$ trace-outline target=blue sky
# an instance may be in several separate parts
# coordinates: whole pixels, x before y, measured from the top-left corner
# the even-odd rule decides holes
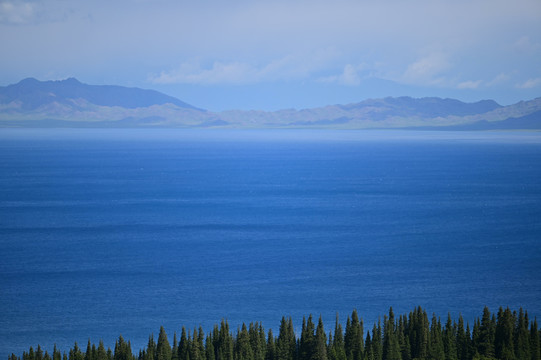
[[[332,0],[250,0],[202,0],[198,1],[170,0],[0,0],[0,85],[9,85],[29,76],[49,81],[73,77],[90,84],[114,84],[156,89],[199,107],[211,110],[303,108],[361,101],[368,98],[405,95],[417,97],[428,96],[451,97],[466,101],[474,101],[491,98],[504,105],[541,96],[541,0]]]

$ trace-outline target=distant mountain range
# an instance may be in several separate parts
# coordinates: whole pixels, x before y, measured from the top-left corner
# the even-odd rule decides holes
[[[370,99],[357,103],[299,110],[289,109],[271,112],[257,111],[234,111],[212,112],[197,108],[175,98],[156,91],[110,85],[102,86],[84,84],[73,78],[60,81],[39,81],[30,77],[15,84],[0,88],[0,127],[177,127],[181,128],[204,127],[237,128],[335,128],[339,129],[400,128],[447,130],[537,129],[541,129],[541,98],[506,106],[502,106],[492,100],[485,100],[473,103],[466,103],[452,99],[430,98],[390,97],[382,99]]]

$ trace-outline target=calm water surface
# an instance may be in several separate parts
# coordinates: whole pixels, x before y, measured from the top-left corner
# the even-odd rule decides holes
[[[441,316],[462,314],[469,321],[480,315],[485,304],[495,312],[499,306],[524,307],[532,317],[541,315],[541,133],[483,133],[292,131],[82,130],[0,130],[0,357],[40,344],[50,351],[55,342],[63,352],[77,342],[84,348],[88,339],[113,347],[119,334],[131,340],[134,351],[147,344],[148,336],[163,324],[171,337],[183,327],[203,326],[206,331],[226,317],[234,330],[243,322],[258,321],[277,332],[281,315],[291,315],[298,327],[304,314],[322,315],[328,331],[333,328],[336,311],[343,322],[355,307],[365,321],[365,330],[392,306],[396,313],[407,313],[417,304]]]

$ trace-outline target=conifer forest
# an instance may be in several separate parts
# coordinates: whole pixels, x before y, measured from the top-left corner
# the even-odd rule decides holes
[[[317,320],[311,316],[303,319],[300,334],[294,332],[293,319],[282,317],[277,335],[270,330],[266,331],[260,323],[244,324],[236,330],[231,329],[225,319],[206,334],[201,327],[192,331],[183,328],[170,339],[162,326],[157,339],[151,334],[145,349],[133,351],[130,341],[121,336],[117,339],[113,349],[105,347],[102,340],[96,345],[90,341],[83,347],[75,343],[71,349],[44,349],[39,345],[31,347],[20,356],[13,354],[7,360],[412,360],[417,359],[454,360],[494,359],[517,360],[540,360],[540,333],[536,319],[529,319],[527,312],[521,308],[517,311],[501,308],[493,315],[486,306],[481,317],[476,319],[473,324],[465,323],[462,316],[454,320],[449,315],[443,320],[435,315],[430,316],[419,306],[408,314],[397,316],[392,309],[370,329],[366,329],[356,310],[348,317],[344,328],[337,319],[331,331],[326,331],[321,317]]]

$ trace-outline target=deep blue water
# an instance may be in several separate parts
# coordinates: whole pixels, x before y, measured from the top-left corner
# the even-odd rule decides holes
[[[64,351],[76,341],[84,348],[88,339],[113,347],[119,333],[131,341],[135,352],[147,342],[149,333],[157,333],[161,324],[169,334],[201,325],[206,331],[226,317],[234,330],[241,322],[260,321],[277,332],[281,315],[291,315],[298,327],[304,314],[322,315],[328,330],[333,328],[336,311],[342,320],[356,307],[365,322],[365,330],[392,306],[397,314],[406,313],[418,305],[442,317],[463,315],[470,322],[482,313],[484,304],[496,311],[499,306],[524,307],[532,316],[541,316],[541,133],[461,133],[350,131],[275,131],[99,130],[0,130],[0,358],[40,344],[50,351],[54,342]]]

